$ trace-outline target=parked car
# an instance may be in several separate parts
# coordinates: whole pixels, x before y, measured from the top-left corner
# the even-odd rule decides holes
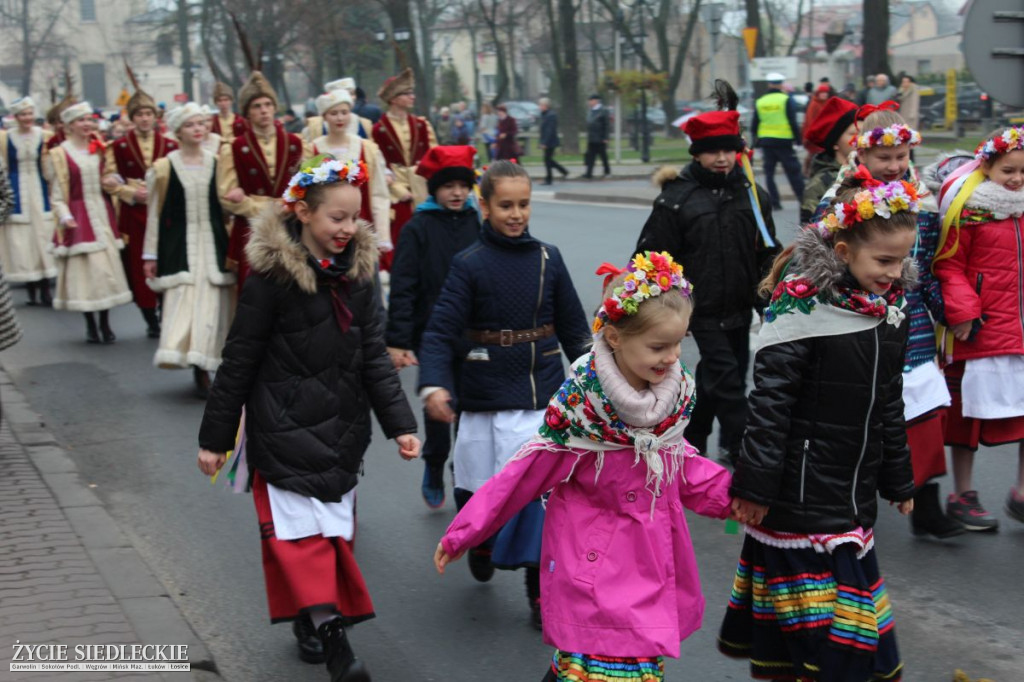
[[[531,101],[507,101],[502,103],[508,110],[509,115],[515,118],[519,131],[528,131],[536,124],[541,114],[539,106],[535,103]]]

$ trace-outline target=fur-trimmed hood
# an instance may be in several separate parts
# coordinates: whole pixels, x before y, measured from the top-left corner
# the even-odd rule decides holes
[[[1010,216],[1019,217],[1024,213],[1024,190],[1012,191],[997,183],[987,180],[976,187],[966,203],[966,207],[982,209],[991,212],[996,219],[1005,219]]]
[[[656,186],[660,188],[664,186],[668,182],[678,178],[682,169],[674,166],[660,166],[652,175],[652,183]]]
[[[251,269],[272,278],[282,284],[294,283],[303,291],[312,294],[317,292],[317,273],[309,262],[310,254],[304,246],[290,235],[286,222],[288,213],[275,201],[250,222],[252,234],[245,250]],[[347,248],[352,250],[349,267],[346,276],[351,280],[365,279],[373,276],[378,254],[376,241],[368,223],[359,219],[359,229]]]
[[[800,231],[795,241],[791,272],[798,272],[814,283],[821,292],[831,297],[837,296],[842,282],[849,274],[846,264],[837,256],[832,245],[824,240],[811,227]],[[916,288],[918,281],[918,269],[912,256],[904,259],[902,275],[894,284],[906,291]]]

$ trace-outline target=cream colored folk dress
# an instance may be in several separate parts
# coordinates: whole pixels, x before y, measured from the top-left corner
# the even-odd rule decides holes
[[[76,148],[71,141],[66,140],[49,152],[45,162],[51,190],[51,206],[58,222],[74,213],[87,217],[91,233],[79,219],[80,227],[71,229],[58,225],[54,239],[54,253],[57,266],[57,285],[53,300],[54,309],[84,312],[104,311],[132,301],[119,251],[125,246],[111,226],[111,212],[101,185],[101,166],[102,154]]]
[[[150,288],[163,294],[161,336],[154,360],[154,366],[166,369],[186,368],[194,366],[207,371],[215,371],[221,363],[221,355],[236,308],[236,274],[220,270],[214,239],[214,230],[210,215],[211,199],[210,192],[215,175],[216,155],[204,149],[202,165],[185,165],[180,151],[170,152],[166,158],[157,161],[147,175],[147,186],[151,200],[148,205],[146,236],[143,251],[143,259],[159,261],[161,218],[172,168],[184,191],[186,223],[184,236],[187,269],[146,281]]]
[[[12,282],[35,282],[57,276],[57,269],[51,249],[51,241],[55,225],[53,215],[46,205],[49,200],[44,189],[40,166],[41,155],[45,154],[45,143],[50,136],[38,127],[33,127],[26,135],[16,129],[0,132],[0,162],[11,179],[12,188],[18,198],[18,205],[0,229],[0,261],[7,279]]]

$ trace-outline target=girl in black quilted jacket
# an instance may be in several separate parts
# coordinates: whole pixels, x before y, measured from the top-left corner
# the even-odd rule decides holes
[[[907,444],[902,395],[902,369],[909,325],[904,291],[914,283],[914,267],[909,255],[915,241],[919,200],[913,183],[880,183],[862,169],[843,188],[820,222],[807,226],[791,248],[782,253],[765,285],[773,292],[758,339],[748,422],[731,490],[734,512],[748,525],[729,605],[719,636],[719,648],[726,655],[749,658],[753,678],[854,682],[900,679],[902,667],[895,640],[891,607],[875,555],[873,532],[879,495],[908,515],[913,507],[914,482]]]
[[[354,490],[371,433],[370,409],[375,413],[385,434],[397,441],[400,456],[408,460],[418,456],[417,425],[386,350],[374,276],[378,254],[373,235],[358,218],[361,200],[359,186],[366,181],[366,166],[316,156],[293,177],[281,203],[269,206],[255,223],[247,252],[251,268],[210,394],[199,435],[199,468],[209,476],[224,466],[225,452],[233,448],[242,409],[245,405],[246,454],[261,533],[263,561],[271,622],[291,621],[303,661],[326,662],[333,682],[362,682],[370,679],[362,662],[355,659],[344,628],[374,616],[372,603],[350,545],[354,534]]]

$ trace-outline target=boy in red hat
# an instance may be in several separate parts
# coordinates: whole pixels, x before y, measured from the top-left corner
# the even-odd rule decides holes
[[[814,156],[811,165],[810,178],[805,186],[800,212],[801,223],[808,223],[817,209],[821,199],[834,182],[841,168],[847,161],[849,154],[855,147],[857,105],[840,97],[832,97],[824,104],[811,124],[807,126],[805,134],[805,144],[824,150]]]
[[[690,153],[694,160],[679,172],[672,168],[658,170],[654,179],[662,188],[634,251],[668,252],[683,265],[686,276],[693,282],[695,306],[690,328],[702,357],[696,369],[697,398],[693,415],[685,433],[686,439],[705,453],[715,418],[722,428],[719,440],[720,459],[731,462],[737,454],[747,418],[746,376],[749,359],[749,333],[753,310],[761,310],[764,303],[758,295],[758,286],[780,249],[775,239],[769,194],[762,188],[751,183],[737,162],[746,145],[739,131],[739,114],[735,111],[712,111],[690,118],[682,128],[691,140]]]
[[[476,152],[474,146],[436,146],[428,150],[418,165],[416,173],[426,179],[430,197],[419,205],[399,236],[392,265],[386,342],[396,368],[416,365],[422,336],[455,254],[473,244],[479,236],[481,224],[475,204],[470,199],[475,180],[474,159]],[[445,500],[443,469],[451,447],[451,426],[447,423],[432,420],[424,414],[425,438],[423,453],[425,468],[421,490],[426,504],[432,508],[441,508]]]

